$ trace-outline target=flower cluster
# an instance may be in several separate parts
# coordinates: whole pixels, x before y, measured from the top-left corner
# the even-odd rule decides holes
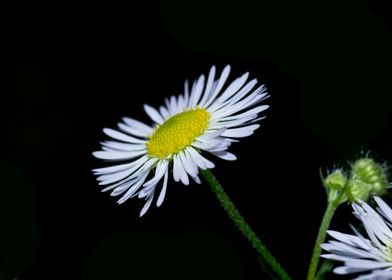
[[[351,169],[348,173],[341,169],[337,169],[332,172],[322,181],[328,193],[328,197],[330,201],[333,201],[339,204],[345,201],[355,202],[359,200],[367,200],[372,196],[376,196],[383,195],[389,186],[386,173],[386,167],[376,162],[371,158],[366,157],[357,160],[351,165]]]

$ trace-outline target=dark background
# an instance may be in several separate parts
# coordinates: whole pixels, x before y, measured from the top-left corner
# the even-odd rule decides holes
[[[109,3],[40,5],[36,3],[3,8],[0,63],[1,79],[0,123],[1,127],[0,180],[0,280],[20,275],[19,279],[182,279],[265,279],[257,256],[226,215],[206,184],[185,186],[170,181],[165,203],[159,209],[153,206],[143,218],[137,217],[143,202],[134,198],[119,207],[107,193],[102,193],[90,170],[104,165],[90,155],[104,138],[102,127],[114,127],[123,115],[150,122],[142,108],[144,102],[157,107],[169,95],[182,93],[184,79],[196,79],[202,73],[206,74],[214,63],[220,72],[227,63],[232,65],[231,79],[247,71],[268,87],[271,96],[265,103],[271,106],[265,113],[267,117],[255,134],[231,148],[238,158],[234,163],[213,159],[217,166],[214,172],[238,208],[269,249],[295,279],[304,279],[311,251],[326,201],[319,175],[319,167],[325,172],[335,166],[348,167],[350,162],[369,152],[380,162],[392,162],[391,131],[392,53],[391,10],[384,1],[169,1],[121,4]],[[348,222],[355,223],[348,206],[341,206],[332,224],[332,228],[349,232]]]

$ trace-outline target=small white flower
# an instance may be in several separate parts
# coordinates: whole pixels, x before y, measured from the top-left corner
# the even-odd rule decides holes
[[[183,95],[165,99],[165,104],[157,109],[145,104],[144,109],[153,122],[152,127],[134,119],[124,117],[117,130],[105,128],[104,133],[115,140],[102,142],[102,150],[92,153],[96,157],[107,161],[123,163],[92,170],[96,174],[100,185],[106,186],[102,191],[111,191],[112,196],[123,195],[117,202],[122,203],[128,199],[135,196],[146,199],[146,203],[141,211],[140,216],[144,215],[151,205],[158,183],[163,179],[163,183],[156,203],[158,207],[163,203],[167,187],[169,170],[173,169],[173,177],[176,182],[180,181],[188,186],[190,176],[195,182],[200,183],[198,175],[199,169],[211,169],[215,165],[200,153],[206,152],[226,160],[236,160],[235,156],[227,151],[228,147],[239,138],[249,136],[260,126],[254,122],[262,119],[257,116],[269,106],[258,104],[268,96],[264,84],[254,89],[257,82],[256,78],[248,82],[248,72],[236,79],[225,88],[225,83],[230,72],[230,66],[226,66],[219,78],[215,80],[215,65],[210,70],[207,80],[203,74],[193,83],[190,90],[186,80]],[[149,176],[151,171],[156,171],[150,179]]]
[[[378,197],[373,197],[378,205],[377,212],[365,202],[361,201],[357,204],[353,204],[354,214],[363,224],[367,234],[368,238],[363,237],[358,231],[353,228],[355,235],[346,234],[335,231],[328,231],[328,234],[337,240],[332,240],[320,246],[331,254],[320,255],[325,258],[344,262],[344,265],[334,269],[335,274],[347,274],[371,271],[372,273],[358,277],[357,279],[392,279],[392,210],[383,200]]]

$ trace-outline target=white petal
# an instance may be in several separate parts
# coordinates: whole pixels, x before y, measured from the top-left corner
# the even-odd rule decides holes
[[[392,222],[392,211],[390,207],[380,198],[378,197],[374,197],[375,200],[379,206],[381,211],[387,219],[391,222]]]
[[[189,90],[189,83],[187,79],[184,84],[184,101],[186,105],[186,107],[189,102],[189,95],[190,97]]]
[[[180,106],[180,101],[179,96],[177,97],[173,96],[170,98],[174,100],[174,102],[175,110],[176,114],[181,112],[184,108]]]
[[[139,176],[117,187],[112,191],[110,195],[113,196],[117,196],[123,193],[129,189],[133,189],[130,191],[133,192],[129,195],[131,195],[139,189],[141,184],[142,184],[142,181],[144,181],[147,175],[148,174],[143,174],[143,176]]]
[[[257,80],[253,79],[245,85],[242,89],[229,99],[226,101],[222,103],[218,104],[215,103],[210,106],[209,110],[215,112],[226,107],[230,107],[232,106],[247,96],[252,96],[250,95],[256,96],[266,89],[265,88],[263,84],[251,93],[248,92],[257,84]]]
[[[196,176],[198,171],[196,166],[192,165],[191,161],[189,161],[187,156],[186,155],[183,151],[179,153],[179,157],[182,163],[185,170],[188,174],[192,176]]]
[[[98,181],[102,181],[98,184],[101,185],[107,185],[112,183],[117,182],[126,178],[128,180],[127,181],[136,177],[137,177],[142,170],[138,170],[141,166],[142,165],[137,165],[132,168],[128,169],[118,172],[110,174],[102,175],[98,177],[97,178]]]
[[[124,194],[122,198],[117,201],[118,204],[122,204],[123,203],[128,199],[133,196],[136,192],[141,186],[145,180],[148,174],[143,177],[134,185]]]
[[[366,231],[370,239],[374,244],[376,246],[381,249],[383,246],[379,241],[377,232],[373,229],[371,220],[367,218],[367,214],[365,213],[360,214],[362,215],[361,218]],[[359,211],[361,211],[360,209]]]
[[[255,130],[259,127],[261,126],[257,124],[253,125],[251,125],[244,127],[238,128],[228,129],[221,135],[227,137],[232,137],[237,138],[246,137],[252,135],[254,131]]]
[[[327,259],[339,261],[343,261],[344,263],[344,261],[353,260],[353,257],[341,256],[342,255],[332,254],[322,254],[319,256]]]
[[[230,141],[226,141],[226,139],[221,137],[216,137],[218,138],[207,140],[203,139],[199,139],[192,143],[192,146],[209,152],[214,152],[226,150],[231,144],[231,142]]]
[[[160,207],[164,200],[166,192],[168,179],[168,171],[166,171],[164,176],[164,180],[162,188],[156,204],[158,208],[159,207]]]
[[[201,184],[201,182],[200,178],[196,175],[195,176],[191,176],[193,179],[197,184]]]
[[[180,156],[178,156],[172,161],[177,161],[177,165],[180,176],[180,178],[181,182],[185,185],[189,185],[189,180],[187,172],[185,170]]]
[[[242,89],[228,100],[231,103],[229,104],[233,104],[237,102],[243,98],[248,95],[250,95],[249,93],[257,83],[258,82],[257,79],[253,79],[247,83]],[[262,85],[257,88],[253,92],[261,93],[266,91],[266,89],[264,85]]]
[[[181,174],[180,176],[180,171],[178,165],[178,161],[177,157],[179,156],[175,155],[173,157],[173,178],[175,182],[177,182],[180,180]]]
[[[144,140],[133,137],[130,136],[115,130],[108,128],[104,128],[103,131],[105,134],[117,140],[130,143],[138,143],[142,144],[147,142]]]
[[[142,209],[140,213],[140,217],[141,217],[146,213],[150,206],[154,196],[154,192],[152,192],[152,193],[149,197],[147,201]]]
[[[145,111],[151,119],[155,122],[159,124],[162,124],[164,121],[163,117],[160,114],[156,109],[146,104],[144,104],[144,109]]]
[[[224,152],[228,149],[231,144],[230,142],[226,142],[222,143],[222,145],[214,147],[214,148],[207,150],[205,150],[211,153],[219,153]],[[236,158],[235,155],[234,157]]]
[[[197,79],[196,85],[192,91],[189,102],[189,107],[192,108],[196,106],[198,101],[199,101],[201,94],[203,90],[205,80],[205,76],[203,75],[201,75],[198,80]]]
[[[167,171],[168,167],[168,161],[164,160],[160,160],[157,165],[155,173],[155,174],[156,175],[142,186],[148,187],[154,185],[156,185],[161,179]]]
[[[332,253],[341,255],[350,256],[361,258],[365,258],[369,257],[369,253],[368,252],[348,245],[338,242],[334,241],[330,241],[329,243],[325,243],[320,245],[321,248],[327,251]]]
[[[107,167],[95,169],[91,170],[96,174],[98,175],[102,174],[105,174],[112,173],[124,170],[129,168],[133,166],[134,163],[133,162],[131,163],[122,164],[118,165],[115,165]]]
[[[360,276],[352,280],[388,280],[392,279],[392,271],[390,270],[375,270],[377,271],[372,271],[372,273]]]
[[[211,128],[216,128],[220,127],[231,128],[239,126],[243,126],[248,124],[250,123],[254,123],[254,121],[253,120],[257,118],[257,115],[252,115],[248,116],[241,118],[235,120],[227,121],[222,120],[221,122],[214,123],[209,126]]]
[[[378,213],[371,207],[367,204],[368,203],[363,202],[361,204],[362,207],[372,218],[373,219],[378,223],[383,226],[383,228],[387,229],[388,231],[388,227],[386,225],[384,220],[380,214]]]
[[[208,99],[204,105],[205,108],[208,108],[210,104],[214,101],[216,97],[219,93],[227,79],[227,78],[229,75],[231,69],[230,65],[227,65],[224,69],[220,77],[217,85],[214,91]]]
[[[214,83],[215,76],[216,70],[215,66],[212,66],[209,73],[207,82],[203,97],[202,98],[198,105],[201,107],[203,107],[205,103],[208,99],[212,92],[212,87]]]
[[[349,267],[345,266],[339,266],[341,267],[336,267],[333,271],[335,274],[344,275],[353,273],[363,271],[363,270],[356,268]]]
[[[184,152],[186,159],[186,163],[188,167],[187,168],[192,170],[193,175],[194,174],[198,174],[198,167],[196,163],[193,160],[192,155],[191,157],[189,149],[185,149]]]
[[[247,109],[249,107],[257,105],[260,102],[266,98],[266,94],[259,94],[259,92],[254,92],[242,100],[234,104],[230,104],[220,108],[220,109],[214,111],[214,115],[221,118],[235,114],[240,111]]]
[[[137,129],[129,126],[123,123],[119,123],[117,124],[120,130],[134,136],[137,136],[142,138],[146,138],[148,137],[148,133],[147,133],[143,130]]]
[[[269,108],[269,106],[267,105],[262,105],[257,107],[256,107],[246,111],[243,113],[226,117],[222,118],[221,117],[221,121],[235,120],[243,118],[249,116],[253,115],[257,115],[259,113]]]
[[[147,187],[143,187],[138,193],[133,196],[136,196],[137,194],[138,198],[146,198],[150,196],[152,192],[154,192],[156,188],[158,181],[157,183],[150,185]]]
[[[168,119],[170,116],[170,114],[166,108],[167,107],[161,106],[160,106],[159,110],[162,117],[166,119]]]
[[[392,237],[392,234],[390,230],[384,221],[379,221],[373,216],[368,215],[370,216],[366,218],[368,225],[369,223],[369,228],[374,232],[378,239],[384,243],[384,244],[389,245],[390,241]]]
[[[334,238],[349,245],[359,247],[366,249],[370,248],[369,247],[369,243],[370,241],[365,243],[362,239],[357,236],[346,234],[331,230],[328,230],[327,233]]]
[[[215,166],[213,163],[202,156],[191,147],[188,147],[189,154],[191,155],[194,162],[196,164],[202,169],[204,170],[207,169],[211,169],[215,167]]]
[[[225,160],[232,161],[236,160],[237,158],[234,154],[224,151],[222,152],[210,152],[214,155],[220,158]]]
[[[214,130],[212,130],[210,129],[205,132],[200,138],[214,138],[223,134],[223,132],[227,129],[226,127],[222,127],[222,128]]]
[[[180,109],[178,108],[178,104],[175,96],[173,94],[170,99],[170,107],[172,114],[176,114],[180,112]]]
[[[154,161],[147,159],[149,158],[145,156],[135,161],[133,165],[129,168],[122,171],[120,171],[113,173],[102,175],[98,177],[97,178],[98,181],[102,181],[98,184],[101,185],[105,185],[110,184],[119,180],[118,185],[119,185],[137,176],[142,172],[145,170],[150,169],[150,168],[154,162]],[[115,185],[111,187],[115,187],[117,184]]]
[[[97,151],[92,154],[96,157],[96,158],[108,160],[121,160],[130,159],[146,154],[146,152],[144,151],[127,152],[123,152],[117,151],[119,152],[113,151]]]
[[[386,267],[390,266],[390,263],[384,262],[378,262],[363,260],[356,260],[348,265],[347,265],[333,269],[336,274],[347,274],[361,272],[369,270],[377,269]]]
[[[179,111],[183,111],[187,107],[185,103],[184,98],[182,95],[179,95],[178,98],[178,107]]]
[[[123,117],[122,119],[124,123],[131,127],[135,128],[136,129],[144,131],[146,134],[150,134],[153,133],[153,129],[149,126],[145,124],[144,123],[134,119],[126,117]]]
[[[121,142],[113,141],[106,141],[101,143],[102,146],[109,148],[113,150],[128,151],[137,151],[146,150],[146,145],[144,144],[129,144]]]
[[[238,91],[245,83],[249,76],[249,73],[247,72],[240,77],[233,81],[228,87],[222,94],[215,102],[216,104],[220,104],[222,103],[231,97],[238,92]]]

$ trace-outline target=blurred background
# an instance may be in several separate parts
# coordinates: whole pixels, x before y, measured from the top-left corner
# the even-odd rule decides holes
[[[227,216],[206,184],[185,186],[170,181],[165,202],[159,209],[153,206],[143,218],[138,218],[143,201],[133,199],[119,206],[109,194],[101,192],[90,170],[105,165],[90,155],[106,137],[102,132],[103,127],[114,128],[121,117],[127,116],[151,123],[142,108],[144,103],[159,107],[166,96],[182,94],[184,80],[196,78],[215,64],[220,72],[227,63],[232,65],[232,79],[246,72],[268,87],[270,98],[264,102],[271,106],[256,133],[231,148],[238,158],[234,163],[213,159],[216,164],[214,172],[242,214],[274,255],[295,279],[304,279],[326,200],[319,173],[338,167],[348,168],[350,163],[369,152],[380,162],[392,163],[391,129],[392,73],[392,11],[385,1],[249,1],[193,1],[176,1],[113,3],[70,3],[15,5],[2,8],[0,68],[1,74],[0,129],[0,279],[10,280],[18,276],[20,280],[41,279],[195,279],[270,279],[263,272],[256,254]],[[349,206],[341,206],[331,224],[334,229],[350,232],[349,223],[356,224]]]

